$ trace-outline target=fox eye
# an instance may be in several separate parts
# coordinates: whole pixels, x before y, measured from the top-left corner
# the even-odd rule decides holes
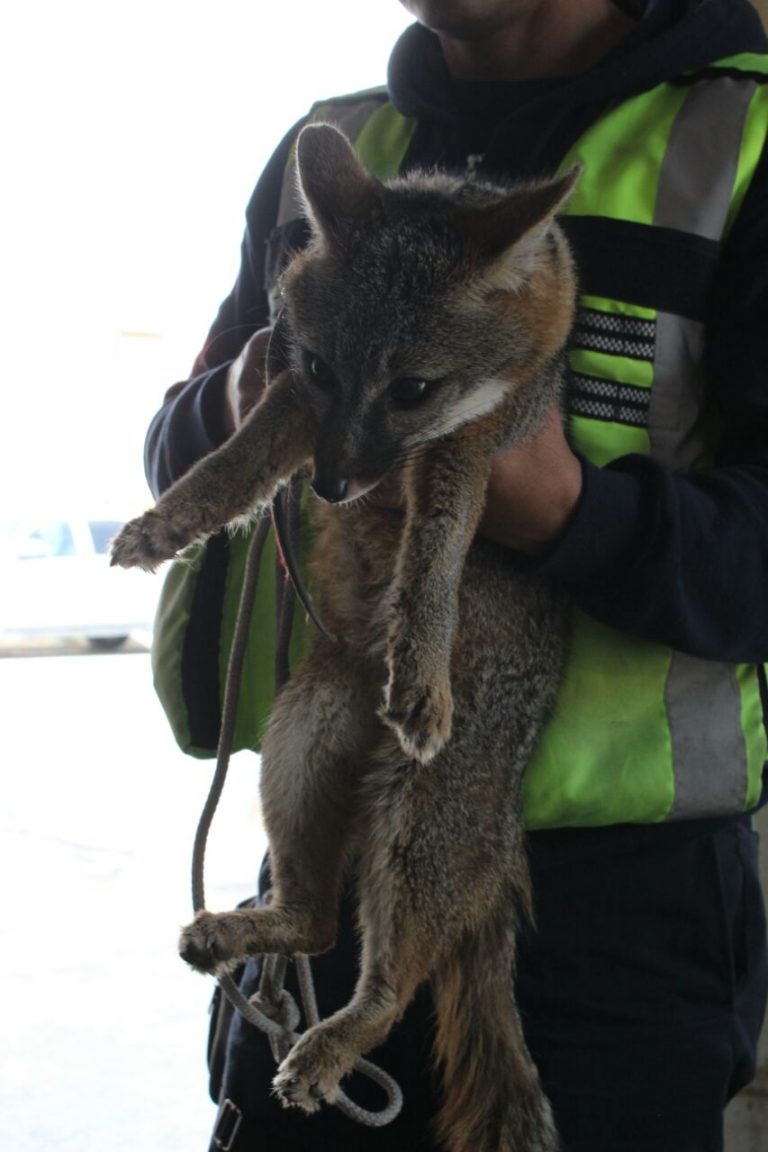
[[[415,406],[423,400],[431,389],[433,382],[417,377],[407,377],[392,381],[389,386],[389,391],[392,398],[398,406],[405,407]]]
[[[332,387],[334,383],[334,377],[330,368],[319,356],[309,353],[305,356],[309,375],[314,383],[319,387],[326,390]]]

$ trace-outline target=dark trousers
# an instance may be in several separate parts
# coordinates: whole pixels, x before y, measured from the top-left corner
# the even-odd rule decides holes
[[[517,988],[527,1039],[553,1107],[565,1152],[717,1152],[722,1149],[722,1114],[727,1101],[752,1078],[766,998],[767,973],[765,912],[758,878],[756,837],[747,818],[727,824],[539,832],[528,837],[538,925],[521,940]],[[275,1068],[266,1039],[237,1017],[231,1025],[220,1097],[232,1100],[244,1114],[231,1152],[415,1152],[438,1149],[430,1133],[439,1087],[430,1072],[431,1010],[429,991],[424,987],[384,1046],[369,1057],[393,1074],[403,1089],[406,1104],[397,1120],[384,1129],[363,1128],[328,1106],[311,1118],[281,1107],[268,1090]],[[358,972],[352,913],[347,901],[338,947],[313,962],[321,1015],[327,1015],[348,1001]],[[344,1086],[353,1100],[373,1109],[384,1104],[378,1090],[355,1075]],[[243,989],[250,995],[259,981],[255,960],[243,972]]]

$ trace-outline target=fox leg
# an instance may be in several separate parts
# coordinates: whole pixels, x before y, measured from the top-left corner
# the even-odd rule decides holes
[[[457,622],[459,588],[464,562],[482,513],[495,433],[480,422],[475,426],[465,426],[428,449],[411,468],[407,482],[407,516],[405,534],[391,596],[391,618],[387,650],[388,681],[380,716],[395,732],[406,754],[426,764],[450,738],[453,708],[450,678],[450,658]]]
[[[277,489],[309,459],[312,453],[312,421],[298,394],[291,374],[286,371],[268,388],[263,399],[236,433],[218,449],[201,460],[163,494],[153,508],[124,526],[112,544],[112,565],[153,570],[191,543],[204,539],[224,526],[270,502]]]
[[[273,882],[271,902],[265,907],[218,913],[202,911],[182,933],[179,947],[182,957],[200,971],[231,968],[249,954],[317,954],[332,947],[336,937],[338,897],[354,803],[354,775],[358,772],[364,717],[372,715],[372,702],[364,697],[359,675],[356,683],[337,657],[330,678],[328,662],[316,672],[311,661],[284,689],[276,702],[263,745],[261,787],[262,807],[269,840]]]
[[[351,1072],[360,1057],[383,1042],[413,997],[418,985],[428,978],[434,960],[426,946],[417,947],[410,923],[406,919],[398,924],[390,923],[383,935],[366,930],[363,949],[362,970],[354,996],[348,1005],[306,1032],[297,1042],[281,1065],[272,1085],[284,1104],[296,1106],[309,1113],[316,1111],[322,1101],[332,1102],[337,1096],[340,1080]]]
[[[430,920],[430,896],[426,885],[423,890],[413,869],[430,868],[431,849],[424,825],[431,820],[429,800],[418,805],[421,814],[414,819],[411,780],[426,769],[405,760],[393,733],[381,726],[377,742],[367,755],[368,776],[363,786],[366,796],[357,817],[362,823],[356,862],[362,947],[361,970],[354,996],[347,1005],[303,1034],[280,1067],[273,1086],[284,1103],[315,1112],[322,1100],[334,1100],[340,1080],[352,1070],[360,1056],[381,1043],[409,1003],[418,985],[428,979],[436,961],[435,947],[443,948],[440,930]],[[414,851],[425,853],[418,861],[412,859]]]

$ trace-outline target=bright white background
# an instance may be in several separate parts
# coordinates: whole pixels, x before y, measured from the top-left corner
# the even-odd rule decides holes
[[[146,499],[141,472],[141,447],[146,426],[169,383],[186,376],[218,306],[236,276],[245,205],[263,165],[281,136],[318,98],[383,82],[390,47],[408,16],[394,0],[27,0],[4,6],[0,22],[0,113],[3,173],[0,185],[0,296],[4,417],[0,425],[0,501],[49,493],[53,483],[62,495],[97,491],[103,500],[127,506]]]
[[[4,6],[0,18],[0,333],[3,379],[0,430],[0,522],[34,509],[135,514],[148,502],[141,461],[145,429],[167,386],[184,376],[237,272],[244,207],[273,146],[315,99],[383,82],[390,45],[408,19],[394,0],[26,0]],[[0,652],[0,701],[3,785],[0,794],[0,987],[0,1146],[23,1152],[204,1152],[216,1110],[206,1096],[205,1045],[211,982],[188,971],[175,954],[178,926],[190,916],[188,868],[194,830],[212,769],[177,750],[153,693],[148,655],[135,645],[119,655],[94,655],[81,645],[39,654]],[[252,890],[264,845],[256,794],[257,760],[236,756],[223,806],[214,826],[208,869],[209,907],[229,907]]]

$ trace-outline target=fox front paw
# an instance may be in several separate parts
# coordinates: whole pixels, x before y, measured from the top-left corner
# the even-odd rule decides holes
[[[405,753],[410,757],[422,763],[427,763],[441,750],[450,737],[453,711],[453,701],[450,684],[447,680],[428,683],[418,679],[400,679],[392,675],[385,690],[384,704],[379,714],[381,718],[396,734]]]
[[[238,959],[234,937],[229,925],[227,915],[201,911],[196,916],[193,922],[182,930],[178,945],[180,956],[192,967],[198,971],[206,974],[225,969]]]
[[[111,544],[111,565],[126,568],[138,567],[148,571],[154,571],[160,563],[172,558],[191,542],[189,538],[161,516],[154,510],[150,510],[143,515],[126,523]]]

